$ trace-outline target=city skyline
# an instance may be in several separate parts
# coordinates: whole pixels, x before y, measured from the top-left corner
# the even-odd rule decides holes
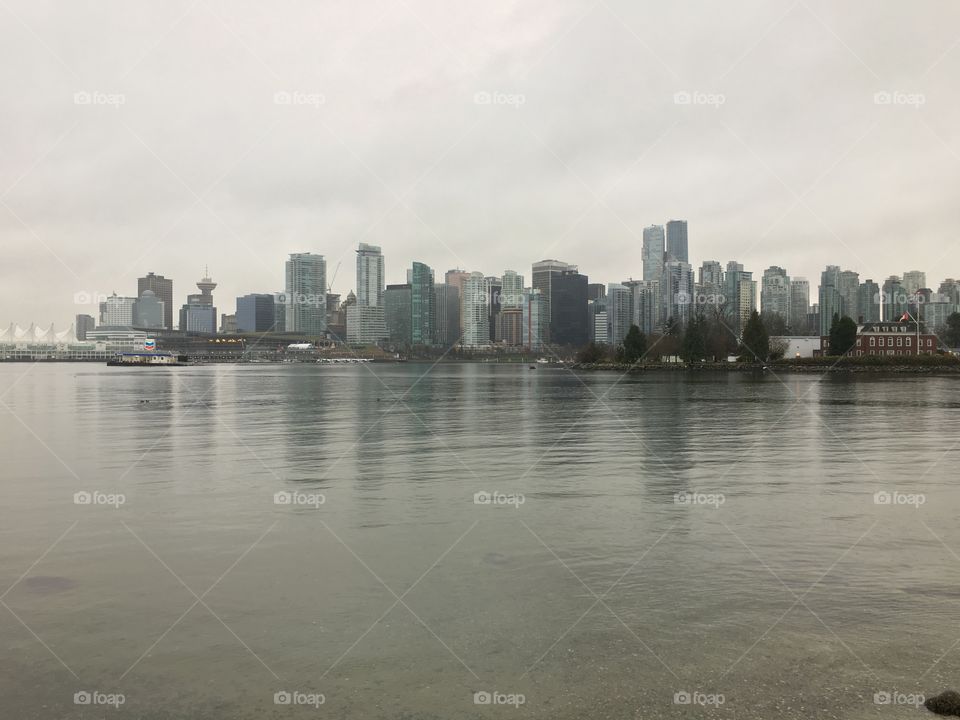
[[[390,257],[417,259],[434,268],[525,269],[534,258],[566,257],[590,277],[620,282],[624,266],[641,278],[643,228],[679,216],[689,220],[692,258],[738,261],[758,275],[771,264],[813,281],[831,263],[880,281],[896,268],[960,267],[952,189],[960,178],[960,104],[951,82],[960,66],[954,35],[960,7],[890,5],[866,23],[856,8],[817,2],[794,5],[753,1],[724,6],[697,5],[692,18],[684,8],[538,3],[477,8],[387,8],[388,23],[371,10],[331,20],[321,8],[304,8],[295,20],[280,13],[267,18],[238,3],[226,17],[183,2],[148,8],[118,8],[109,27],[72,9],[46,14],[41,4],[14,2],[0,38],[33,71],[5,94],[4,166],[0,170],[0,231],[4,239],[4,282],[0,284],[0,317],[14,321],[69,323],[69,300],[76,292],[134,294],[118,283],[152,270],[176,279],[176,308],[205,264],[218,279],[221,298],[281,287],[282,278],[262,275],[294,251],[324,253],[336,293],[351,290],[350,267],[358,242],[381,246]],[[385,284],[404,283],[403,267],[388,260]],[[219,67],[215,45],[235,59],[232,73]],[[406,62],[395,63],[380,47],[395,47]],[[139,34],[113,33],[113,27],[138,27]]]
[[[353,249],[357,264],[357,275],[346,274],[344,280],[336,286],[329,285],[330,275],[329,263],[324,253],[310,250],[292,253],[282,260],[282,267],[288,268],[292,256],[307,256],[318,258],[325,269],[326,276],[314,283],[318,289],[323,284],[327,284],[329,292],[343,299],[351,293],[356,294],[358,286],[365,284],[368,276],[366,256],[373,255],[376,259],[376,276],[367,289],[375,288],[378,280],[382,278],[379,299],[382,304],[383,291],[390,285],[408,284],[413,265],[425,266],[438,276],[437,284],[444,282],[446,274],[460,272],[479,273],[481,277],[501,279],[503,273],[513,273],[530,280],[519,289],[539,286],[533,283],[536,266],[548,263],[578,269],[579,263],[570,263],[552,258],[529,262],[524,268],[504,268],[493,271],[501,274],[487,275],[483,269],[471,270],[455,267],[445,271],[415,259],[401,261],[400,266],[391,276],[389,258],[381,247],[362,243]],[[809,285],[808,308],[818,305],[825,275],[833,268],[838,275],[846,273],[858,277],[860,285],[872,281],[881,295],[889,294],[885,284],[892,277],[899,278],[904,292],[913,293],[922,288],[937,292],[942,281],[960,277],[960,271],[953,274],[944,270],[943,277],[914,268],[907,270],[892,271],[877,278],[868,277],[854,268],[844,269],[828,263],[815,276],[818,280],[794,274],[787,268],[773,264],[757,269],[749,268],[735,260],[721,261],[711,258],[698,258],[696,251],[696,235],[694,235],[693,249],[688,252],[688,263],[691,267],[693,284],[700,285],[702,273],[706,266],[716,265],[720,271],[729,270],[731,262],[751,274],[756,286],[750,306],[760,312],[763,308],[763,280],[769,270],[785,271],[788,280],[806,281]],[[63,324],[55,320],[7,318],[2,320],[3,327],[11,323],[25,327],[32,324],[47,329],[51,323],[60,331],[69,328],[79,315],[92,315],[99,326],[101,312],[100,303],[106,298],[116,295],[131,306],[130,311],[138,298],[136,293],[127,295],[114,289],[107,294],[83,290],[74,294],[67,309],[74,311],[62,313],[69,317]],[[237,301],[252,295],[289,293],[288,280],[284,277],[276,285],[283,290],[269,290],[270,282],[262,282],[259,287],[246,289],[234,297],[227,297],[218,291],[218,313],[233,314],[237,309]],[[181,297],[185,308],[195,295],[188,291],[179,292],[177,278],[150,270],[132,280],[139,290],[155,288],[156,284],[150,281],[154,276],[165,283],[165,290],[172,283],[173,308],[179,308]],[[647,262],[643,258],[637,272],[620,279],[600,278],[585,273],[592,284],[600,284],[604,286],[636,283],[645,278]],[[660,239],[664,244],[664,261],[660,265],[660,273],[670,261],[670,253],[666,249],[666,234],[661,232]],[[204,266],[202,281],[210,282],[209,266]],[[683,222],[684,241],[687,240],[687,219],[669,222]],[[863,304],[863,299],[855,299],[853,303],[841,307],[857,307]],[[219,278],[207,292],[224,285]],[[666,226],[666,222],[658,226],[651,225],[644,228],[645,234],[653,228]],[[174,317],[172,330],[180,329],[180,322]],[[199,285],[196,281],[187,282],[187,290]],[[829,306],[827,317],[840,307]],[[389,282],[393,275],[402,276],[397,282]],[[788,321],[793,319],[789,310],[783,316]],[[354,277],[353,286],[349,286],[349,277]],[[728,293],[735,298],[736,294],[728,288]],[[549,290],[546,306],[549,312]],[[785,308],[789,308],[790,300],[786,300]],[[855,285],[853,292],[855,297],[858,289]],[[164,313],[169,312],[164,301]],[[218,314],[216,322],[218,328],[220,319]],[[821,318],[821,323],[830,322]]]

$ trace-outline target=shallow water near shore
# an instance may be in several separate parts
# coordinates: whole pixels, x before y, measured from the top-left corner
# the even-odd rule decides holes
[[[672,372],[631,375],[518,366],[408,363],[358,366],[230,365],[143,370],[87,365],[0,365],[0,429],[4,456],[0,513],[0,694],[5,716],[21,718],[449,718],[914,717],[916,696],[960,686],[960,493],[956,479],[960,418],[960,381],[951,377]]]

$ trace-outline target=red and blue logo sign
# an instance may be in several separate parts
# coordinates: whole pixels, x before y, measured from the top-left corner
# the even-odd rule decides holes
[[[144,344],[144,350],[148,351],[152,351],[156,349],[156,343],[155,339],[145,339]]]

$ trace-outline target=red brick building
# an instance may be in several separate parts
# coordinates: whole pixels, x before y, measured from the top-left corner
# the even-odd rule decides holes
[[[862,324],[858,326],[856,344],[848,355],[853,357],[873,355],[893,356],[904,355],[931,354],[937,351],[938,344],[936,335],[927,332],[922,322],[918,328],[914,321],[884,322]],[[822,336],[820,356],[830,355],[828,336]]]

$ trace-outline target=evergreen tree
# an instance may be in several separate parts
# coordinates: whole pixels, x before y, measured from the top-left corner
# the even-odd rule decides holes
[[[623,342],[624,360],[631,364],[638,362],[644,355],[646,351],[646,339],[637,325],[632,324]]]
[[[754,310],[751,314],[745,326],[742,334],[740,354],[741,360],[761,362],[765,362],[769,355],[769,337],[758,313]]]
[[[696,362],[705,359],[707,355],[707,335],[706,320],[700,315],[694,315],[687,326],[683,339],[680,352],[682,359],[686,362]]]
[[[841,356],[846,354],[856,345],[857,329],[857,324],[850,318],[845,316],[841,318],[835,313],[831,325],[829,339],[830,356]]]
[[[948,316],[943,337],[944,342],[951,348],[956,348],[960,347],[960,313],[954,312]]]

